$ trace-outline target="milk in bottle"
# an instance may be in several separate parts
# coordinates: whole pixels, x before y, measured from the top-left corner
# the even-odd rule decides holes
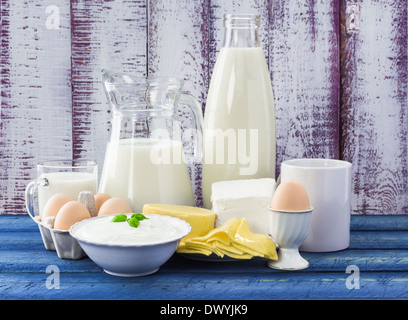
[[[268,68],[265,59],[258,37],[259,15],[225,15],[225,33],[224,44],[218,55],[211,80],[205,109],[204,120],[202,186],[204,207],[211,209],[211,186],[215,181],[261,178],[275,178],[275,165],[276,143],[274,99]]]

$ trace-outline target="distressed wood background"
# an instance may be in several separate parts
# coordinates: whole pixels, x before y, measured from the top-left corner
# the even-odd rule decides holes
[[[96,160],[102,169],[110,117],[101,84],[100,69],[107,68],[147,75],[172,75],[186,79],[185,89],[196,96],[204,106],[214,63],[222,42],[224,13],[259,13],[261,17],[260,37],[270,71],[276,102],[277,130],[277,172],[283,160],[298,157],[324,157],[348,160],[353,163],[353,188],[352,211],[359,214],[408,214],[408,172],[407,23],[407,0],[255,0],[251,1],[225,0],[123,0],[100,1],[1,0],[1,103],[0,134],[0,214],[24,214],[24,188],[36,174],[35,166],[38,161],[66,158],[86,158]],[[200,202],[200,170],[193,167],[192,174]]]

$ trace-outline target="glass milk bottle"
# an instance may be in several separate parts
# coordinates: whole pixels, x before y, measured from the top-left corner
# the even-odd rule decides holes
[[[223,45],[218,55],[211,80],[205,109],[203,131],[203,155],[202,186],[204,207],[211,208],[211,187],[213,182],[228,180],[264,178],[275,178],[275,166],[276,142],[274,98],[269,73],[264,54],[260,45],[258,30],[260,23],[259,15],[253,14],[227,14],[224,18],[225,35]]]

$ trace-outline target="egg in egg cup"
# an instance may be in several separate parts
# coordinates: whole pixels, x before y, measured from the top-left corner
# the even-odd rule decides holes
[[[299,247],[305,240],[309,232],[313,208],[310,205],[308,194],[304,186],[298,180],[287,180],[278,185],[272,199],[271,205],[268,207],[269,223],[269,232],[273,240],[276,244],[278,248],[278,260],[272,260],[268,261],[268,266],[275,269],[288,270],[298,270],[307,268],[310,264],[299,254]]]

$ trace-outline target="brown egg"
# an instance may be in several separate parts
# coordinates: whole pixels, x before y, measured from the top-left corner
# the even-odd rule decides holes
[[[99,210],[103,203],[107,200],[111,198],[111,196],[107,194],[103,193],[98,193],[94,195],[95,202],[97,211],[99,212]]]
[[[77,201],[70,201],[62,206],[57,215],[54,224],[54,229],[63,230],[67,230],[74,224],[83,220],[91,217],[85,205]]]
[[[100,208],[99,213],[98,211],[98,216],[114,214],[123,213],[131,213],[132,211],[130,207],[127,202],[122,199],[114,197],[105,201]]]
[[[63,205],[72,200],[69,196],[66,195],[61,193],[58,193],[49,198],[44,207],[42,212],[41,219],[44,221],[46,218],[51,217],[56,217],[59,211]]]
[[[276,189],[274,193],[270,207],[271,209],[287,211],[301,211],[310,209],[310,204],[308,195],[306,190],[304,186],[299,181],[295,180],[288,180],[281,183]]]

